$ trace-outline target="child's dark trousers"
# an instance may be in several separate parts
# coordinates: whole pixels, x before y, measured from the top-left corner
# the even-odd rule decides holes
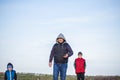
[[[86,73],[78,73],[77,76],[77,80],[84,80],[85,76],[83,75]]]

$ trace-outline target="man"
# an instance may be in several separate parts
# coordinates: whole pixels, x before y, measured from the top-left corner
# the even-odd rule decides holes
[[[49,67],[53,66],[52,65],[52,61],[54,57],[53,75],[53,80],[58,80],[59,72],[60,74],[60,79],[62,80],[66,80],[66,76],[67,68],[68,58],[73,55],[73,51],[72,50],[68,43],[67,43],[65,38],[62,33],[60,34],[59,34],[56,40],[56,42],[53,47],[51,51],[51,52],[49,60]]]

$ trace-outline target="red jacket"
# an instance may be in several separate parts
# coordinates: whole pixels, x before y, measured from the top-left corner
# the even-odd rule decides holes
[[[81,73],[85,72],[85,70],[86,64],[85,59],[81,58],[76,58],[75,61],[75,65],[74,63],[75,67],[75,69],[76,75],[77,73]]]

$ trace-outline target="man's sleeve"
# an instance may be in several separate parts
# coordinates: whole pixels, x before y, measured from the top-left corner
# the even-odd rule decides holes
[[[69,44],[67,45],[68,55],[69,57],[73,55],[73,51]]]
[[[51,51],[49,59],[49,62],[52,62],[55,52],[54,49],[55,45],[54,45]]]

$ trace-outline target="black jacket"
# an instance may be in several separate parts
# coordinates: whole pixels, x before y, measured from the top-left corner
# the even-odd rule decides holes
[[[64,42],[66,43],[59,44],[61,43],[56,43],[53,47],[51,51],[50,58],[49,57],[49,62],[53,62],[52,61],[54,57],[54,62],[57,63],[67,63],[68,62],[68,58],[64,58],[63,56],[67,54],[68,54],[69,58],[72,54],[73,56],[73,52],[71,48],[68,43]]]

